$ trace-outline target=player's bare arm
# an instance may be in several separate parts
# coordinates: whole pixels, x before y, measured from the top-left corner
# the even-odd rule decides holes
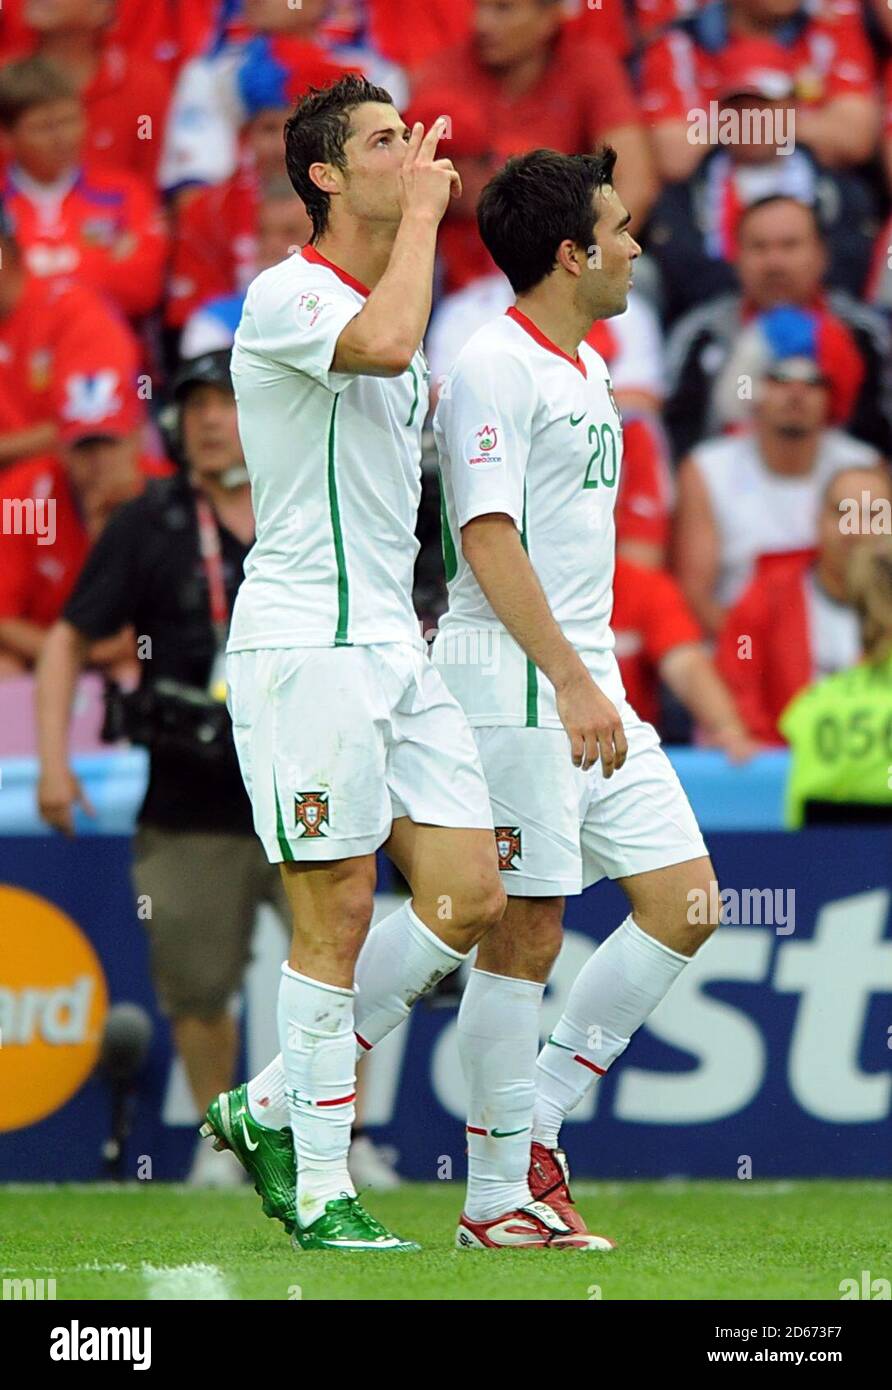
[[[558,714],[570,740],[572,763],[586,771],[600,758],[604,776],[609,778],[626,761],[627,743],[619,714],[612,703],[597,686],[571,643],[567,640],[552,613],[540,583],[527,556],[513,520],[505,514],[489,514],[472,519],[462,530],[462,550],[481,588],[500,621],[555,688]]]
[[[373,132],[371,138],[407,138],[407,149],[398,180],[402,218],[386,271],[371,293],[365,306],[339,337],[333,363],[334,371],[377,376],[397,376],[406,371],[422,340],[430,316],[437,230],[451,197],[461,193],[460,179],[450,160],[436,157],[437,146],[446,128],[442,118],[425,134],[419,122],[410,130]]]

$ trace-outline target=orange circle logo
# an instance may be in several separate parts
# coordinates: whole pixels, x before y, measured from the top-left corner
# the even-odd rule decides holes
[[[97,1059],[108,1002],[106,978],[93,947],[75,922],[55,905],[27,891],[0,885],[0,1132],[26,1127],[53,1113],[71,1098],[91,1073]]]

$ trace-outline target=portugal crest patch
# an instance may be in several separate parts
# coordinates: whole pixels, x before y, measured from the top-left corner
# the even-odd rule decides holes
[[[513,860],[522,857],[522,836],[520,827],[503,827],[495,827],[495,835],[500,871],[518,871],[518,866]]]
[[[301,838],[319,838],[325,835],[324,827],[329,821],[328,791],[306,791],[295,794],[295,830],[303,825],[303,834]]]

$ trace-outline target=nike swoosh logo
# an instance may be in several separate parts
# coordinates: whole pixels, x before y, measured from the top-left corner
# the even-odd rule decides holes
[[[249,1136],[244,1115],[241,1118],[241,1123],[243,1135],[243,1140],[248,1150],[252,1152],[259,1148],[259,1141],[252,1142]]]
[[[583,412],[582,414],[575,418],[571,414],[569,418],[569,422],[571,426],[575,426],[579,424],[585,417],[586,419],[587,412]]]
[[[506,1137],[511,1137],[525,1132],[530,1126],[525,1126],[513,1131],[502,1131],[494,1128],[490,1133],[490,1136],[495,1138]]]

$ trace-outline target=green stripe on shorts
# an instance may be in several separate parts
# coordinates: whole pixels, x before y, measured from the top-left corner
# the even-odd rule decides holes
[[[287,840],[281,806],[274,773],[274,795],[276,807],[276,833],[279,846],[284,862],[295,862],[293,853]]]

